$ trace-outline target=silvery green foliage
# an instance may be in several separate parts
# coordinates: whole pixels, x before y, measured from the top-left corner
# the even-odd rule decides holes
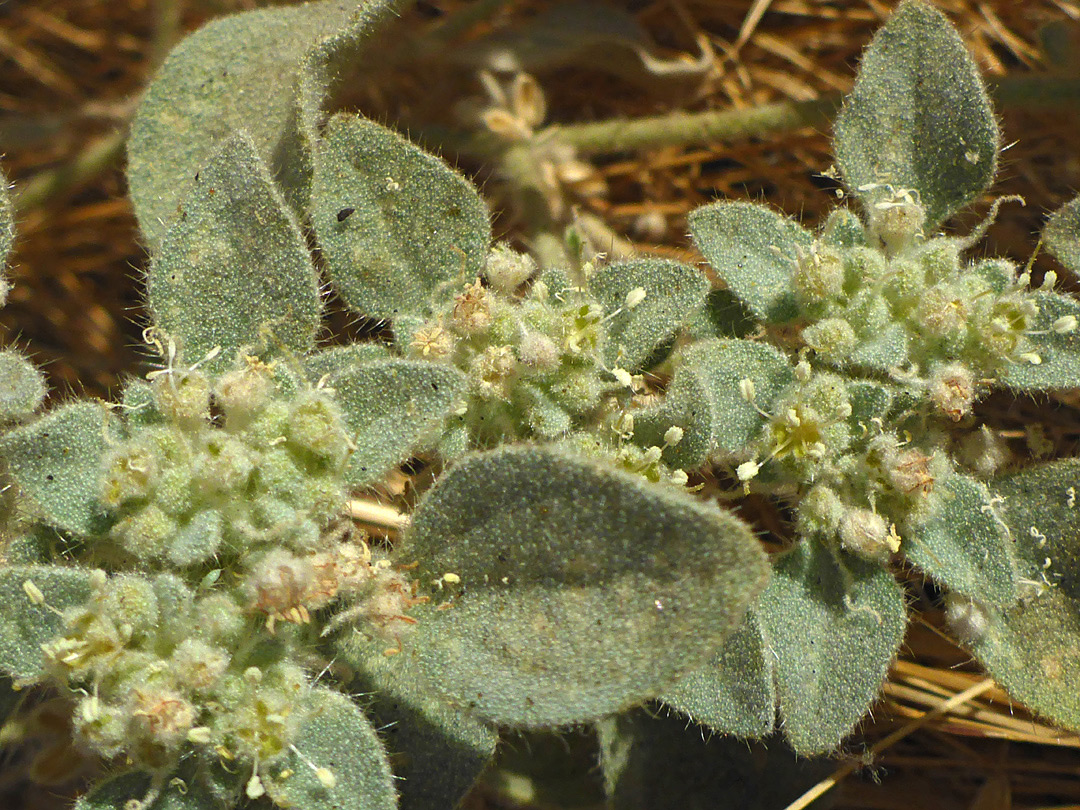
[[[995,386],[1030,392],[1077,385],[1080,378],[1077,301],[1054,291],[1055,273],[1038,289],[1009,261],[965,257],[977,240],[935,234],[942,221],[987,189],[1000,149],[994,115],[975,67],[946,18],[927,3],[907,0],[879,33],[865,54],[854,90],[837,121],[834,143],[842,176],[862,211],[836,210],[816,235],[764,206],[720,200],[690,214],[691,236],[721,278],[762,325],[743,339],[707,338],[695,323],[696,342],[672,356],[673,373],[663,401],[635,416],[635,441],[652,444],[672,426],[681,430],[682,442],[663,451],[664,462],[688,467],[707,459],[723,465],[745,490],[780,496],[795,504],[796,545],[775,560],[773,578],[743,626],[707,667],[693,671],[662,699],[719,732],[761,736],[778,727],[799,754],[833,750],[869,709],[902,638],[906,621],[903,595],[887,568],[898,554],[946,588],[962,635],[1000,678],[1060,722],[1077,723],[1056,697],[1040,702],[1037,663],[1058,662],[1066,682],[1076,679],[1071,637],[1040,631],[1038,651],[1017,641],[1039,621],[1049,622],[1060,584],[1038,576],[1011,515],[1029,509],[1030,494],[1006,495],[1012,479],[994,479],[1007,455],[991,432],[980,429],[975,404]],[[1049,219],[1043,242],[1068,267],[1077,254],[1080,235],[1074,201]],[[1062,522],[1056,503],[1022,529]],[[1032,582],[1052,595],[1031,602]]]
[[[126,385],[120,403],[65,402],[35,420],[41,378],[15,353],[0,354],[12,387],[0,447],[15,514],[2,545],[0,671],[21,685],[46,684],[69,700],[74,742],[118,767],[80,800],[80,809],[205,810],[256,803],[311,810],[453,807],[490,761],[502,729],[544,729],[598,723],[607,784],[619,808],[649,795],[768,804],[778,797],[733,793],[722,779],[686,780],[681,794],[664,783],[673,751],[739,779],[747,764],[725,748],[704,750],[634,712],[657,698],[718,733],[760,738],[780,732],[799,756],[835,750],[873,702],[907,625],[904,595],[888,567],[899,554],[949,590],[949,620],[1001,681],[1054,720],[1076,726],[1072,575],[1072,461],[1000,478],[1001,449],[977,423],[975,402],[996,385],[1026,392],[1077,384],[1077,302],[1031,281],[1007,261],[966,257],[975,240],[935,235],[940,223],[988,186],[999,149],[992,111],[973,64],[942,15],[919,0],[906,0],[872,44],[836,132],[837,159],[861,210],[838,209],[817,234],[765,207],[721,200],[690,215],[691,236],[729,290],[713,291],[694,267],[659,259],[546,268],[492,237],[484,202],[461,174],[390,129],[347,113],[327,118],[322,107],[340,60],[355,55],[393,4],[376,0],[358,9],[335,0],[228,17],[192,36],[170,57],[136,117],[129,169],[141,225],[155,251],[148,275],[149,343],[161,367]],[[709,480],[790,503],[795,541],[769,561],[748,524],[686,486],[711,469]],[[353,520],[356,496],[403,468],[434,473],[397,538],[375,542]],[[354,313],[385,322],[388,342],[318,345],[322,302],[307,234],[312,234],[334,290]],[[1051,218],[1044,241],[1070,267],[1080,240],[1074,203]],[[1065,639],[1046,629],[1066,621]]]

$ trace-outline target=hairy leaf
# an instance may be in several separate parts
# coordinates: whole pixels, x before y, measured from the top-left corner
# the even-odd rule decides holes
[[[877,34],[864,55],[854,88],[835,122],[834,148],[845,183],[870,210],[902,190],[915,190],[926,212],[927,232],[987,189],[996,171],[1000,137],[994,113],[976,65],[955,30],[941,12],[922,0],[906,0]]]
[[[747,613],[743,623],[724,643],[717,655],[706,665],[692,671],[660,697],[665,703],[716,732],[744,738],[761,738],[770,734],[775,726],[776,698],[772,658],[756,613],[752,608]]]
[[[340,810],[360,806],[368,810],[392,810],[397,807],[396,793],[386,753],[371,724],[361,710],[346,696],[327,689],[315,688],[307,699],[307,713],[297,736],[289,750],[269,767],[263,769],[263,783],[268,794],[277,805],[305,810]]]
[[[1002,522],[991,502],[993,497],[984,483],[955,472],[942,482],[936,482],[925,518],[912,527],[911,537],[904,541],[904,555],[933,578],[953,591],[1003,607],[1015,601],[1017,594],[1017,569],[1006,527]]]
[[[59,636],[64,628],[64,620],[60,614],[64,609],[87,604],[90,596],[90,570],[58,566],[32,565],[11,567],[0,570],[0,599],[5,608],[0,613],[0,670],[17,681],[32,682],[40,680],[45,676],[43,655],[41,645]]]
[[[448,299],[481,274],[491,239],[486,207],[470,183],[439,159],[427,153],[390,129],[356,116],[341,114],[330,119],[325,137],[316,154],[312,198],[312,220],[327,263],[328,274],[348,308],[376,319],[424,313],[435,299]]]
[[[499,736],[494,728],[463,713],[446,700],[424,677],[413,658],[403,655],[386,656],[382,644],[365,644],[359,648],[346,637],[343,655],[360,668],[358,686],[373,697],[368,711],[375,724],[383,730],[382,737],[390,753],[390,762],[398,781],[400,810],[442,810],[454,806],[468,791],[493,757]]]
[[[627,707],[672,685],[681,673],[705,663],[735,627],[767,576],[767,564],[751,530],[734,516],[630,475],[550,449],[517,447],[467,457],[450,470],[419,506],[401,552],[401,563],[417,565],[416,576],[436,603],[450,602],[451,608],[425,610],[403,655],[414,655],[423,674],[462,708],[494,723],[539,728],[586,721]],[[455,592],[433,588],[448,573],[457,575],[459,587]]]
[[[40,405],[47,393],[43,374],[36,366],[18,352],[10,349],[0,351],[0,422],[26,417],[33,413]]]
[[[382,343],[364,342],[325,348],[316,352],[304,359],[303,368],[310,383],[317,384],[325,376],[352,369],[368,362],[378,360],[391,359],[392,356],[388,347]]]
[[[156,326],[176,341],[183,362],[193,364],[218,347],[221,353],[202,368],[217,371],[230,368],[239,350],[263,348],[273,354],[283,350],[303,353],[313,345],[321,308],[317,292],[317,281],[304,238],[249,138],[240,134],[229,139],[204,170],[183,204],[181,219],[170,229],[147,274],[147,298]]]
[[[1080,585],[1080,506],[1077,502],[1077,492],[1080,487],[1080,459],[1068,458],[995,480],[993,489],[1005,499],[1002,511],[1020,559],[1022,592],[1020,601],[1002,611],[976,598],[960,634],[987,670],[1012,695],[1038,714],[1071,730],[1080,732]]]
[[[465,377],[454,368],[421,361],[383,360],[345,368],[327,378],[327,385],[335,391],[335,398],[342,408],[346,425],[356,446],[350,460],[347,476],[348,482],[359,487],[377,481],[392,468],[408,459],[413,451],[438,439],[444,424],[466,387]]]
[[[841,565],[830,550],[815,542],[802,541],[775,564],[773,580],[758,602],[758,611],[774,658],[780,719],[785,736],[800,756],[830,752],[849,734],[877,697],[888,668],[902,640],[907,621],[903,592],[887,570],[846,556]]]
[[[105,513],[98,500],[100,471],[103,457],[109,447],[107,433],[117,428],[116,422],[100,403],[79,402],[62,406],[32,424],[14,428],[0,439],[0,454],[7,462],[9,473],[39,507],[46,522],[53,526],[82,535],[94,535],[103,531],[106,523]]]
[[[664,460],[673,467],[692,468],[702,464],[709,454],[717,450],[737,451],[756,439],[766,422],[765,414],[795,377],[792,368],[785,354],[766,344],[734,339],[715,339],[695,343],[682,353],[665,400],[658,408],[635,417],[635,441],[643,446],[664,444],[663,434],[673,425],[683,429],[683,437],[679,443],[664,450]],[[752,402],[745,397],[749,389],[746,381],[752,383]]]
[[[150,774],[142,771],[128,771],[98,784],[76,802],[74,810],[126,810],[132,802],[139,802],[150,796],[153,780]],[[156,799],[144,805],[140,804],[140,810],[218,810],[223,806],[188,769],[177,779],[161,779],[160,792]]]
[[[1074,274],[1080,275],[1080,196],[1078,196],[1061,207],[1051,215],[1042,232],[1042,238],[1047,250]]]
[[[1080,379],[1080,303],[1072,296],[1048,292],[1035,292],[1034,298],[1039,310],[1026,337],[1033,344],[1029,353],[1038,358],[1038,364],[1025,359],[1009,364],[1002,375],[1003,383],[1014,390],[1032,391],[1075,387]]]
[[[797,223],[763,206],[744,202],[719,202],[695,209],[688,218],[691,234],[698,248],[728,286],[759,320],[771,323],[789,321],[798,314],[795,292],[791,280],[801,248],[808,249],[814,237]]]
[[[286,177],[285,192],[297,210],[305,204],[303,166],[310,174],[310,162],[304,155],[296,126],[296,85],[302,58],[314,45],[345,26],[357,8],[354,0],[328,0],[303,5],[259,9],[217,19],[182,41],[169,56],[150,85],[133,121],[128,147],[128,175],[130,191],[141,229],[153,247],[160,243],[177,214],[177,206],[194,185],[196,174],[236,131],[249,132],[261,161],[273,167],[276,177]]]
[[[609,265],[599,270],[589,281],[590,290],[604,307],[610,318],[604,350],[605,363],[610,368],[622,368],[632,373],[639,372],[656,350],[673,336],[676,332],[704,303],[710,287],[705,276],[694,268],[678,262],[663,260],[634,260]],[[644,292],[644,299],[630,307],[626,297],[637,290]],[[621,309],[618,315],[611,315]]]

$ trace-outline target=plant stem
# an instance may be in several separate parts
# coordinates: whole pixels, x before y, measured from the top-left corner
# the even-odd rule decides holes
[[[742,138],[795,129],[805,126],[826,127],[840,104],[840,96],[830,95],[810,101],[773,103],[740,110],[718,110],[693,113],[677,112],[634,120],[620,119],[591,123],[549,127],[543,134],[575,148],[579,154],[595,154],[698,144]]]

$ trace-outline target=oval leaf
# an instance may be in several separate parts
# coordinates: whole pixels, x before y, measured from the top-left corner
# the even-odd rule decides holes
[[[869,209],[903,189],[917,191],[926,212],[926,231],[931,231],[948,216],[976,198],[990,185],[996,171],[1000,137],[994,113],[976,66],[958,34],[941,12],[921,0],[906,0],[879,31],[863,56],[856,83],[835,123],[834,147],[845,182]]]
[[[596,272],[589,281],[589,288],[608,313],[622,312],[609,316],[604,354],[605,364],[610,368],[621,368],[636,374],[660,346],[673,337],[676,332],[704,303],[710,286],[704,275],[692,267],[675,261],[659,260],[635,260],[608,265]],[[644,298],[632,307],[628,306],[627,297],[635,289],[644,292]]]
[[[1080,376],[1080,302],[1071,296],[1042,291],[1032,294],[1039,310],[1026,337],[1032,346],[1027,353],[1038,358],[1038,364],[1032,363],[1026,358],[1008,365],[1002,375],[1002,383],[1015,390],[1032,391],[1077,387]]]
[[[7,462],[9,473],[41,509],[45,521],[51,525],[84,536],[103,532],[108,521],[98,499],[101,461],[109,447],[107,432],[117,426],[103,405],[91,402],[79,402],[58,408],[36,422],[13,429],[0,440],[0,454]]]
[[[302,810],[343,810],[362,807],[366,810],[394,810],[398,804],[386,752],[371,724],[361,710],[347,696],[325,689],[314,689],[307,699],[309,706],[296,738],[285,755],[263,770],[263,783],[268,795],[277,805]]]
[[[195,184],[196,172],[210,160],[232,133],[242,130],[251,134],[259,157],[278,171],[288,166],[286,175],[297,172],[297,166],[308,166],[294,122],[296,111],[296,83],[302,57],[314,44],[345,26],[357,7],[351,0],[328,0],[299,6],[258,9],[215,20],[181,42],[168,57],[148,89],[135,116],[128,145],[128,181],[140,228],[152,246],[157,247],[177,215],[177,206]],[[291,202],[299,208],[307,201],[293,192]]]
[[[334,390],[336,401],[341,405],[346,425],[356,446],[346,473],[346,480],[355,487],[377,482],[391,469],[407,460],[413,451],[438,439],[444,424],[468,384],[464,376],[454,368],[421,361],[385,360],[347,367],[327,377],[327,385]]]
[[[1076,503],[1080,482],[1080,459],[1072,458],[1030,469],[994,481],[994,490],[1005,498],[1003,517],[1010,527],[1021,567],[1021,601],[1001,611],[989,605],[976,605],[964,640],[988,671],[1010,694],[1038,714],[1076,732],[1080,732],[1080,596],[1080,503]]]
[[[315,273],[302,232],[277,190],[251,139],[242,134],[230,138],[201,175],[182,207],[182,218],[170,229],[148,272],[147,298],[156,326],[176,341],[184,363],[193,364],[217,347],[223,351],[203,369],[220,370],[230,367],[239,349],[264,346],[272,352],[282,349],[303,353],[313,346],[321,310]]]
[[[63,609],[87,604],[90,598],[90,570],[53,566],[35,565],[14,567],[0,570],[0,598],[5,609],[0,613],[0,670],[18,681],[31,682],[40,680],[45,676],[43,655],[41,645],[59,636],[64,628]]]
[[[380,319],[427,312],[434,298],[448,299],[466,283],[480,276],[491,240],[487,209],[470,183],[439,159],[427,153],[390,129],[356,116],[341,114],[332,118],[316,154],[312,198],[312,220],[327,263],[328,275],[346,305],[358,313]]]
[[[1075,275],[1080,275],[1080,195],[1052,214],[1043,230],[1042,237],[1047,250]]]
[[[775,724],[776,700],[772,657],[756,612],[752,609],[747,612],[744,622],[725,642],[716,656],[705,666],[693,671],[660,697],[665,703],[716,732],[746,738],[762,738],[772,733]]]
[[[846,557],[841,568],[831,551],[812,541],[802,541],[774,565],[774,577],[758,602],[758,611],[774,657],[781,726],[791,746],[802,756],[833,751],[870,708],[879,693],[887,671],[902,640],[907,622],[903,591],[887,570]]]
[[[1017,570],[1006,528],[991,503],[991,494],[984,483],[957,473],[938,484],[929,496],[928,513],[924,521],[913,527],[911,537],[904,541],[904,555],[933,578],[955,592],[1004,607],[1014,602],[1017,596]]]
[[[716,450],[738,451],[756,439],[768,418],[764,415],[795,377],[787,357],[776,349],[763,343],[734,339],[714,339],[695,343],[682,354],[664,401],[656,410],[635,415],[635,442],[644,446],[664,446],[664,433],[674,424],[685,432],[679,444],[665,448],[664,459],[670,466],[689,469],[699,466]],[[753,403],[744,396],[747,379],[753,384]]]
[[[797,223],[763,206],[744,202],[719,202],[695,209],[689,216],[689,226],[694,243],[728,286],[759,320],[771,323],[789,321],[798,315],[796,296],[791,280],[800,249],[808,249],[814,237]]]
[[[438,582],[448,572],[459,576],[461,589],[449,608],[425,611],[404,654],[414,655],[424,676],[464,708],[491,722],[531,728],[590,721],[660,693],[684,672],[705,663],[734,628],[767,576],[767,562],[751,530],[734,516],[634,476],[546,448],[505,448],[467,458],[447,472],[418,508],[402,549],[402,563],[415,563],[422,584]]]

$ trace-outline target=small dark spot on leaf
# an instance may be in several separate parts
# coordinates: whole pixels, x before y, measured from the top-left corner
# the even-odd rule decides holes
[[[432,389],[437,392],[439,390],[438,385],[436,382],[432,382],[431,385]]]
[[[54,476],[51,474],[47,474],[46,476],[46,480],[50,482],[54,480]]]
[[[336,217],[338,222],[342,222],[346,220],[356,209],[352,207],[346,207],[338,211]]]

